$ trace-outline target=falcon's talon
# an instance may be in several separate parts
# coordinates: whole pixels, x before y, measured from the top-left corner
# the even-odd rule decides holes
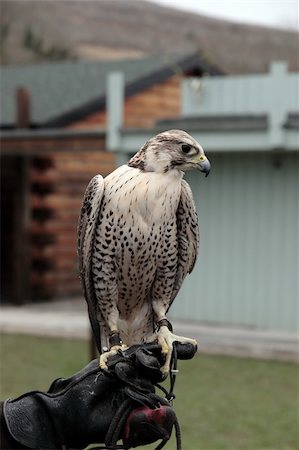
[[[126,358],[127,358],[124,352],[125,352],[125,350],[129,347],[125,346],[122,345],[120,349],[117,350],[117,353]]]
[[[104,370],[104,369],[108,369],[107,362],[109,358],[115,355],[120,352],[121,353],[128,348],[126,345],[122,344],[123,345],[116,345],[112,347],[111,348],[109,351],[105,352],[100,355],[99,364],[100,368]]]
[[[179,342],[183,344],[186,343],[190,343],[197,346],[197,342],[193,339],[175,335],[171,332],[167,326],[162,326],[158,332],[158,342],[161,347],[161,352],[166,355],[166,360],[164,365],[161,369],[162,373],[168,373],[170,370],[170,363],[172,355],[173,349],[173,342]]]
[[[167,342],[163,340],[162,342],[159,342],[159,338],[158,341],[161,346],[161,350],[162,354],[167,355],[169,351],[170,350],[168,344],[167,346]]]

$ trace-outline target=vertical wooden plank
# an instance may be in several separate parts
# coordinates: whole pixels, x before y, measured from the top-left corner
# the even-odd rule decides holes
[[[17,105],[16,110],[17,111],[16,124],[17,128],[28,128],[30,125],[30,95],[27,89],[22,87],[21,87],[17,89],[16,96],[16,101]]]
[[[14,277],[12,289],[12,301],[16,304],[22,304],[29,300],[30,296],[30,285],[29,281],[30,277],[30,262],[29,239],[29,216],[30,212],[29,205],[29,167],[30,161],[28,157],[17,157],[16,161],[18,177],[16,179],[16,183],[14,209],[14,240],[12,252],[13,254],[13,269]]]

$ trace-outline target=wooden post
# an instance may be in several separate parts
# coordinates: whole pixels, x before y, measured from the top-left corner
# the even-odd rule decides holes
[[[14,230],[15,238],[13,255],[14,261],[14,282],[12,295],[14,304],[21,304],[29,300],[30,294],[30,284],[29,280],[30,276],[29,221],[29,176],[30,156],[17,157],[18,165],[18,181],[15,193],[14,216]],[[20,87],[16,93],[16,128],[28,128],[30,125],[30,95],[27,89]]]
[[[28,178],[29,174],[29,157],[17,157],[18,167],[18,179],[17,181],[18,185],[15,191],[14,212],[14,235],[13,262],[14,282],[12,288],[12,300],[14,304],[21,304],[27,302],[30,296],[30,285],[29,281],[30,275],[30,262],[29,239],[29,182]]]
[[[31,116],[30,105],[30,96],[29,92],[26,88],[22,87],[17,88],[16,97],[16,109],[17,113],[16,122],[16,127],[19,128],[29,128],[31,119],[30,114]]]

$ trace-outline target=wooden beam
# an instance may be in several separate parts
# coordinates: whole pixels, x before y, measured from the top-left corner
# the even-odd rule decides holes
[[[14,304],[21,304],[26,302],[30,297],[30,287],[29,278],[31,261],[29,247],[29,183],[28,174],[30,161],[26,158],[18,158],[18,186],[15,192],[14,217],[14,234],[13,257],[13,274],[14,272],[12,291],[12,300]]]
[[[23,87],[19,87],[16,92],[16,100],[17,106],[16,110],[17,114],[16,121],[16,127],[24,129],[25,128],[29,128],[31,120],[30,105],[30,95],[29,91],[25,88]]]

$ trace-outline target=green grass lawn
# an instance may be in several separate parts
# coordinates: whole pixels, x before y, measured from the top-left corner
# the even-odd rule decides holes
[[[214,450],[218,449],[241,450],[299,450],[298,421],[298,366],[294,364],[227,357],[200,355],[189,361],[182,361],[179,365],[180,373],[177,380],[175,407],[182,429],[184,450]],[[1,335],[1,398],[13,397],[33,389],[47,389],[54,378],[70,375],[88,363],[88,344],[83,341],[11,335]],[[165,449],[174,450],[175,446],[173,438]],[[153,445],[145,448],[153,449]]]

